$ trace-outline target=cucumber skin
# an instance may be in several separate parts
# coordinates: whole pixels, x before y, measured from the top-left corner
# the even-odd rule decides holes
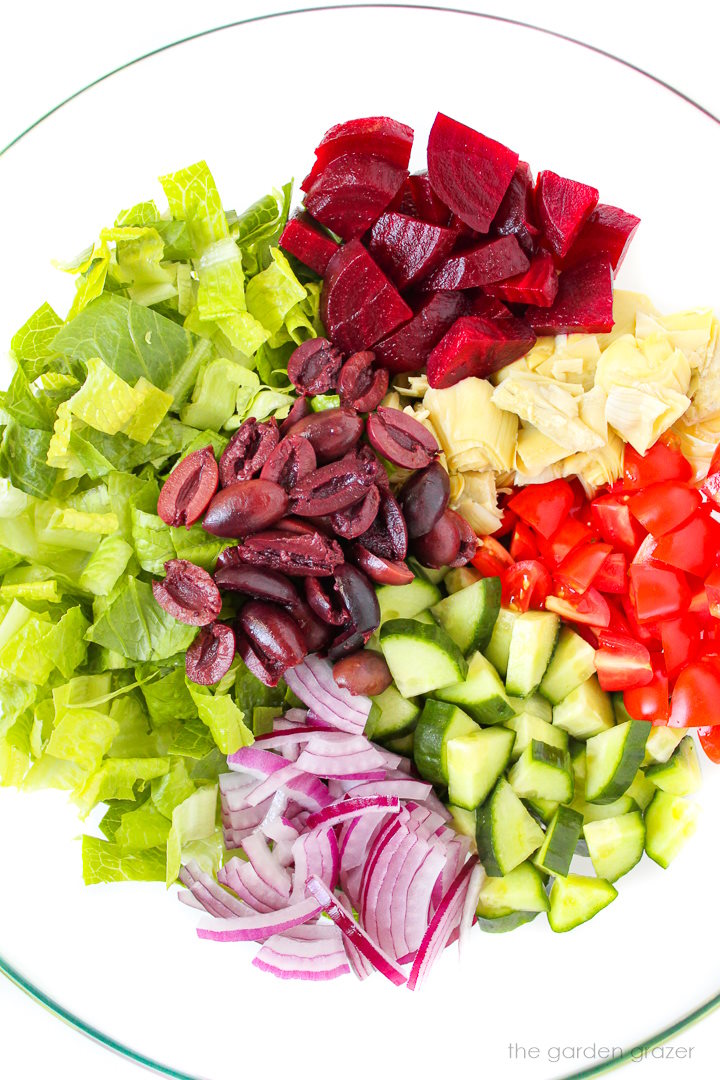
[[[645,747],[652,725],[650,721],[644,720],[631,720],[623,749],[621,760],[617,768],[605,786],[594,798],[590,798],[586,790],[585,798],[587,802],[604,805],[614,802],[624,794],[631,785],[634,780],[645,754]],[[599,738],[603,733],[592,738]],[[616,731],[618,727],[608,730]]]
[[[538,865],[549,873],[566,876],[567,874],[583,828],[583,819],[581,814],[567,806],[560,806],[549,825],[546,835],[546,840],[538,855]],[[548,845],[545,858],[540,858],[546,845]]]
[[[448,780],[442,771],[442,749],[448,727],[457,714],[466,718],[470,724],[474,721],[458,706],[430,699],[426,703],[415,728],[414,735],[413,758],[419,773],[426,780],[436,785],[447,787]]]
[[[380,629],[380,644],[382,649],[383,641],[395,638],[409,640],[421,641],[433,646],[445,654],[448,662],[454,665],[459,676],[458,683],[466,678],[468,667],[468,662],[457,646],[442,628],[436,625],[431,626],[409,619],[396,619],[387,621]],[[418,689],[418,694],[431,691]],[[399,672],[395,682],[399,680]]]
[[[495,853],[493,816],[494,804],[499,785],[503,783],[503,778],[501,777],[483,805],[476,810],[477,821],[476,844],[479,856],[488,876],[495,877],[503,877],[507,873],[501,867]],[[540,833],[540,827],[525,806],[521,803],[526,815],[530,818]],[[539,842],[534,850],[541,846]]]
[[[612,883],[629,872],[641,859],[645,849],[646,831],[643,817],[640,811],[632,811],[628,814],[620,817],[628,817],[632,816],[634,820],[633,824],[638,824],[639,828],[635,837],[635,845],[631,859],[626,857],[618,873],[611,876],[601,873],[592,857],[592,836],[594,831],[593,826],[602,825],[604,821],[611,822],[619,820],[619,818],[604,819],[594,822],[589,822],[583,827],[588,853],[596,873],[600,877]],[[589,824],[591,842],[587,843],[587,834],[585,830]]]
[[[591,878],[570,874],[565,879],[555,878],[550,893],[550,910],[548,914],[548,921],[554,933],[563,933],[573,929],[589,921],[597,914],[611,903],[618,895],[617,890],[609,883],[603,879]],[[559,892],[564,888],[578,888],[580,882],[603,883],[609,887],[604,892],[604,902],[598,905],[594,911],[586,917],[573,920],[563,926],[557,918],[557,909],[560,905]],[[554,893],[556,898],[556,907],[553,911],[553,897]],[[597,895],[600,896],[600,890],[597,890]]]
[[[515,911],[501,916],[492,917],[476,916],[477,924],[481,931],[494,934],[509,932],[518,928],[521,926],[533,921],[541,912]]]
[[[432,614],[452,638],[452,633],[443,617],[446,610],[452,614],[453,610],[461,604],[467,603],[469,589],[478,594],[478,605],[480,609],[480,617],[476,618],[472,636],[464,643],[456,642],[466,656],[478,650],[483,651],[489,643],[500,608],[501,586],[499,577],[490,577],[481,579],[441,600],[431,607]],[[461,600],[454,599],[462,596]],[[451,618],[448,622],[453,623]]]

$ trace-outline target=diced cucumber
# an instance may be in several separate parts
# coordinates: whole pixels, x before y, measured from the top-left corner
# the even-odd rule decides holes
[[[449,595],[453,594],[473,584],[481,579],[481,574],[470,565],[466,566],[450,569],[443,580],[443,584]]]
[[[656,789],[655,785],[648,779],[641,769],[639,769],[630,787],[627,789],[626,796],[634,800],[641,811],[645,810],[647,806],[654,796]]]
[[[647,720],[631,720],[589,738],[587,744],[587,772],[585,796],[587,802],[606,804],[613,802],[627,791],[634,779],[645,752],[645,745],[652,725]]]
[[[552,707],[548,701],[537,694],[533,694],[526,698],[507,696],[516,714],[527,713],[537,717],[545,721],[549,724],[552,723]]]
[[[415,727],[413,756],[416,767],[424,779],[441,786],[448,786],[447,744],[450,740],[479,730],[477,724],[461,709],[451,704],[429,699],[426,703]]]
[[[533,818],[505,779],[501,777],[489,798],[477,812],[477,829],[476,838],[478,853],[488,876],[499,877],[509,873],[532,855],[543,842],[544,836],[542,829]]]
[[[699,819],[700,809],[699,805],[659,789],[645,812],[646,839],[645,848],[650,858],[663,868],[667,868],[677,855],[689,838],[695,833]]]
[[[433,569],[422,566],[415,558],[409,557],[406,561],[409,567],[415,575],[416,579],[424,580],[438,586],[444,579],[448,572],[449,567],[445,567],[438,569]]]
[[[562,750],[566,750],[568,746],[568,737],[565,731],[529,713],[522,713],[507,720],[504,726],[517,733],[512,752],[512,761],[517,760],[533,739],[555,746]]]
[[[614,718],[612,706],[609,696],[601,689],[596,676],[592,676],[574,690],[553,708],[553,723],[578,739],[587,739],[614,726]]]
[[[617,897],[617,891],[611,883],[603,879],[593,878],[575,874],[570,874],[564,877],[555,877],[550,893],[550,906],[548,920],[553,931],[559,933],[568,931],[590,920]]]
[[[512,629],[506,676],[506,689],[509,694],[525,697],[532,693],[538,688],[549,663],[557,640],[560,624],[559,617],[550,612],[538,611],[528,611],[519,616]]]
[[[696,793],[702,785],[702,775],[692,735],[687,735],[681,741],[667,763],[659,763],[649,766],[645,773],[646,778],[657,788],[676,796],[686,796]]]
[[[392,685],[372,699],[372,706],[365,732],[367,737],[378,742],[385,742],[411,733],[414,729],[421,711],[420,707],[414,700],[403,697],[396,686]]]
[[[477,826],[475,810],[471,811],[455,805],[450,804],[446,807],[452,816],[452,820],[448,824],[459,834],[471,837],[474,843],[475,839]]]
[[[602,805],[601,804],[584,802],[580,806],[572,805],[577,809],[581,811],[585,822],[589,822],[606,819],[623,815],[636,811],[639,805],[626,793],[611,803]]]
[[[506,674],[513,626],[519,617],[520,613],[501,607],[497,617],[490,641],[484,651],[487,658],[504,680]]]
[[[423,611],[414,616],[414,620],[422,624],[432,626],[437,624],[437,623],[429,609],[424,611]]]
[[[414,731],[408,734],[397,738],[387,740],[384,745],[387,749],[402,756],[413,759],[414,737]]]
[[[565,876],[568,872],[583,826],[583,819],[581,814],[567,806],[559,806],[548,826],[543,844],[535,858],[536,865],[549,873]]]
[[[539,798],[562,803],[571,802],[574,788],[571,762],[568,751],[533,739],[509,772],[508,781],[517,795],[524,798]]]
[[[536,798],[526,798],[522,800],[533,817],[543,825],[548,825],[552,819],[560,803],[554,801]]]
[[[467,673],[467,662],[457,646],[441,627],[423,624],[411,619],[392,619],[385,623],[380,630],[380,644],[391,673],[399,691],[405,697],[412,697],[455,684],[464,679]]]
[[[477,907],[477,915],[489,918],[495,918],[505,916],[515,912],[531,912],[536,913],[549,910],[549,903],[542,876],[531,862],[522,863],[503,877],[486,877],[481,890]]]
[[[515,737],[514,733],[503,727],[496,726],[473,731],[469,734],[450,738],[446,744],[446,752],[448,783],[448,795],[451,803],[469,810],[474,810],[484,801],[508,765]],[[439,707],[444,703],[434,702]]]
[[[673,728],[663,725],[658,725],[653,727],[648,737],[643,766],[655,763],[667,763],[677,747],[685,736],[687,729],[679,728]]]
[[[476,652],[470,659],[466,679],[438,689],[434,693],[434,697],[461,706],[478,722],[486,725],[498,723],[502,723],[514,715],[514,711],[508,699],[500,677],[495,669],[482,653]]]
[[[583,832],[592,863],[598,877],[613,882],[631,870],[641,859],[645,845],[645,826],[642,815],[638,810],[618,816],[589,822],[584,825]]]
[[[489,642],[500,607],[501,588],[499,577],[488,577],[480,580],[436,603],[432,608],[432,615],[466,655],[475,650],[485,648]]]
[[[633,718],[626,709],[624,702],[623,693],[617,691],[610,694],[616,724],[621,724]]]
[[[595,673],[594,648],[574,631],[568,627],[563,627],[560,632],[555,650],[539,687],[539,692],[553,705],[557,705]]]
[[[512,931],[536,919],[539,913],[533,912],[519,911],[497,916],[477,916],[477,924],[481,931],[488,933],[503,933]]]
[[[439,588],[428,580],[416,576],[409,584],[399,586],[385,585],[376,587],[376,594],[380,608],[381,624],[392,619],[410,619],[437,603],[441,596]]]

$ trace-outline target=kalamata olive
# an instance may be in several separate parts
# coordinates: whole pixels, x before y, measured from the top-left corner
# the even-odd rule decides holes
[[[340,658],[353,654],[362,648],[366,643],[370,635],[363,634],[355,629],[351,622],[344,631],[333,640],[332,644],[327,651],[328,659],[334,661]]]
[[[398,497],[405,521],[409,538],[413,539],[430,531],[445,511],[449,500],[450,489],[448,473],[436,460],[424,469],[411,475],[401,488]]]
[[[338,374],[342,363],[342,353],[325,338],[315,338],[305,342],[295,349],[288,361],[287,369],[289,379],[302,394],[318,395],[324,394],[335,388]]]
[[[313,472],[317,467],[317,459],[312,445],[308,440],[296,435],[289,435],[277,445],[263,466],[260,475],[261,479],[273,481],[281,486],[286,492],[291,493],[299,480]]]
[[[324,622],[331,626],[338,627],[348,622],[349,616],[348,610],[334,584],[333,579],[305,578],[305,594],[307,602],[314,613]]]
[[[367,576],[358,567],[345,563],[335,568],[335,586],[348,612],[354,629],[368,637],[378,628],[380,621],[380,609],[375,590]]]
[[[370,551],[383,558],[395,561],[404,559],[407,553],[408,537],[404,517],[399,504],[389,489],[380,489],[380,505],[371,527],[358,537],[361,544]]]
[[[333,628],[318,618],[303,599],[299,598],[290,609],[290,613],[297,623],[305,640],[309,652],[318,652],[325,649],[332,637]],[[306,580],[315,580],[308,577]]]
[[[345,560],[339,544],[317,532],[305,534],[275,530],[269,530],[244,539],[243,543],[222,553],[218,561],[224,565],[243,564],[272,569],[292,576],[313,577],[324,577],[332,574],[337,566]]]
[[[348,557],[365,572],[370,579],[378,584],[382,584],[398,586],[409,584],[415,576],[405,562],[389,560],[376,555],[356,541],[348,548]]]
[[[240,626],[236,623],[235,630],[236,649],[249,671],[264,685],[272,687],[276,686],[282,674],[271,670],[254,648]]]
[[[261,657],[264,666],[268,672],[279,677],[287,670],[301,662],[307,652],[307,645],[297,623],[287,611],[277,605],[263,601],[251,600],[241,610],[238,617],[238,625],[250,643],[255,653]]]
[[[288,507],[288,495],[279,485],[268,480],[252,479],[233,484],[219,491],[213,499],[204,518],[203,525],[206,531],[221,537],[238,538],[266,529],[284,516]]]
[[[219,614],[222,606],[222,600],[217,586],[208,572],[202,568],[186,560],[175,559],[165,563],[166,578],[152,581],[153,594],[157,603],[169,614],[178,620],[189,625],[203,626],[213,622]]]
[[[235,654],[235,638],[232,628],[224,623],[215,622],[202,628],[186,652],[185,663],[187,677],[195,683],[202,685],[213,685],[219,682],[231,667]]]
[[[448,511],[454,515],[460,532],[461,541],[459,553],[455,560],[450,565],[453,567],[460,567],[464,566],[471,561],[477,550],[478,543],[478,539],[471,526],[461,515],[454,511]]]
[[[413,551],[419,562],[424,566],[437,569],[445,566],[452,565],[459,555],[462,537],[456,514],[452,511],[446,510],[430,531],[414,540],[413,545]]]
[[[290,607],[300,598],[294,584],[285,576],[275,571],[246,565],[234,565],[232,566],[218,566],[214,575],[216,584],[222,589],[241,592],[256,599],[266,600]]]
[[[280,436],[276,420],[272,418],[264,423],[258,423],[254,417],[245,420],[234,434],[222,454],[219,463],[221,486],[226,487],[237,482],[250,479],[258,474],[278,444]]]
[[[169,526],[178,527],[184,525],[189,527],[201,517],[217,490],[219,479],[219,472],[212,448],[208,446],[194,452],[183,458],[173,470],[160,491],[157,507],[158,516]]]
[[[298,435],[310,441],[316,454],[318,462],[322,464],[337,460],[347,454],[360,439],[364,426],[363,420],[353,408],[343,406],[312,413],[295,423],[287,434]]]
[[[281,423],[279,428],[281,439],[288,435],[294,425],[303,418],[312,414],[312,409],[308,398],[304,396],[296,397],[296,399],[291,407],[287,417]]]
[[[380,492],[377,486],[373,485],[364,498],[351,506],[330,515],[330,525],[335,533],[345,539],[353,539],[363,534],[371,527],[379,511],[381,500]]]
[[[378,406],[387,393],[389,381],[389,375],[387,369],[377,365],[374,352],[362,351],[351,355],[342,366],[337,382],[337,387],[342,403],[353,406],[359,412],[370,412]]]
[[[321,467],[298,482],[293,491],[291,503],[293,513],[305,517],[314,517],[332,513],[342,510],[363,498],[373,484],[377,473],[377,464],[353,454],[347,454],[344,458]]]
[[[421,424],[406,413],[396,409],[379,406],[376,411],[369,416],[367,422],[367,436],[374,449],[395,465],[411,469],[419,469],[427,467],[438,453],[437,439]]]
[[[276,530],[294,534],[314,534],[320,532],[322,535],[333,536],[333,531],[330,525],[329,518],[310,518],[304,519],[290,515],[283,518],[274,525]]]
[[[382,654],[368,650],[361,650],[338,661],[333,668],[333,676],[337,685],[348,690],[353,694],[358,695],[376,696],[388,688],[392,682],[392,675]]]

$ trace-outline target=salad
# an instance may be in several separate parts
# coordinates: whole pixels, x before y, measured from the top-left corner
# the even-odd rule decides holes
[[[383,116],[343,122],[324,134],[292,217],[290,183],[239,213],[226,210],[204,161],[160,178],[168,210],[149,200],[125,210],[71,266],[77,291],[66,319],[44,303],[11,339],[12,378],[0,397],[0,784],[66,790],[89,827],[81,842],[85,882],[162,881],[202,915],[201,939],[261,943],[253,964],[282,978],[327,979],[349,972],[418,988],[445,947],[473,931],[509,932],[545,913],[555,933],[581,926],[617,898],[616,882],[647,855],[666,869],[696,828],[700,771],[693,727],[709,760],[720,761],[720,563],[720,325],[709,308],[663,316],[646,296],[614,290],[614,279],[640,222],[633,214],[600,202],[597,189],[546,170],[537,175],[509,148],[439,113],[427,143],[427,171],[409,174],[413,129]]]

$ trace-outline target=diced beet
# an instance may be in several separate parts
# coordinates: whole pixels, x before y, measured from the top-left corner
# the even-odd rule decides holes
[[[352,240],[338,250],[328,264],[321,295],[320,316],[333,343],[348,354],[372,348],[376,343],[412,317],[412,311],[358,240]]]
[[[373,155],[389,163],[397,165],[402,169],[407,169],[413,142],[413,128],[387,117],[370,117],[351,120],[334,126],[327,131],[315,151],[316,161],[311,172],[301,184],[302,191],[309,191],[325,167],[334,159],[348,153]]]
[[[434,191],[460,219],[481,233],[487,233],[503,199],[519,160],[518,155],[501,144],[439,112],[430,133],[428,144],[428,175]]]
[[[282,249],[296,257],[302,263],[320,275],[324,275],[328,262],[338,249],[337,243],[313,224],[309,215],[301,213],[289,220],[280,238],[279,244]]]
[[[561,272],[557,297],[550,308],[528,308],[525,313],[526,320],[539,335],[585,332],[590,333],[605,333],[611,331],[613,324],[613,294],[612,283],[613,277],[611,263],[606,257],[598,257]]]
[[[504,309],[506,313],[495,319],[481,315],[470,315],[459,318],[430,354],[427,363],[427,375],[430,386],[434,388],[445,388],[455,384],[464,378],[474,376],[483,379],[528,352],[535,342],[535,334],[523,321]],[[502,308],[497,301],[490,302]]]
[[[361,236],[377,219],[398,192],[407,174],[407,170],[401,166],[364,154],[344,154],[330,162],[305,196],[305,206],[312,216],[345,240]]]
[[[394,374],[402,372],[417,371],[423,368],[431,351],[457,319],[467,309],[467,298],[462,292],[434,292],[422,305],[412,319],[389,336],[374,346],[376,360]]]
[[[373,225],[367,244],[369,251],[377,263],[390,277],[398,288],[402,289],[420,280],[447,258],[456,240],[456,233],[450,229],[420,221],[400,213],[386,211]]]
[[[427,172],[408,176],[407,183],[420,219],[429,223],[446,226],[449,222],[450,214],[449,209],[432,188]]]
[[[540,232],[534,221],[533,192],[533,177],[529,166],[526,162],[520,161],[514,173],[492,225],[491,232],[496,235],[515,235],[521,245],[528,255],[534,254]]]
[[[428,277],[426,284],[433,289],[452,290],[478,287],[502,280],[526,271],[530,264],[528,258],[513,235],[487,241],[452,255]]]
[[[545,252],[541,252],[533,258],[527,271],[501,282],[486,286],[486,293],[508,303],[529,304],[540,307],[548,307],[552,305],[558,290],[558,274],[551,255]]]
[[[535,206],[538,222],[547,245],[558,258],[565,258],[584,224],[598,203],[599,193],[596,189],[587,185],[558,175],[550,171],[542,171],[538,176],[535,192]]]
[[[604,255],[610,260],[614,274],[619,269],[640,222],[638,217],[619,208],[600,203],[590,215],[562,263],[563,267],[571,266],[595,256]]]

